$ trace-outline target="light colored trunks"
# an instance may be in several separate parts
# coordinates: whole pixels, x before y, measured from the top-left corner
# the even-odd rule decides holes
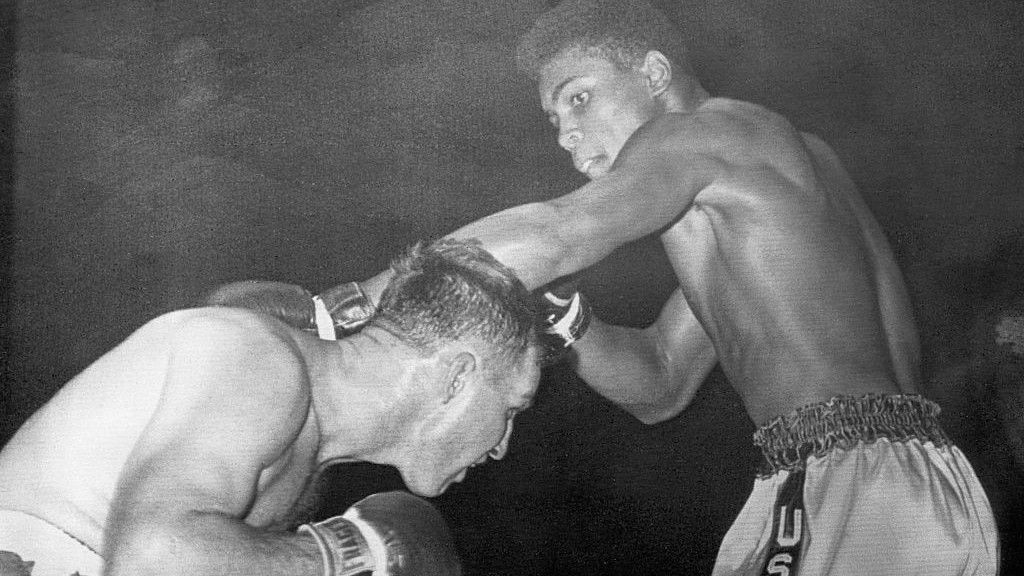
[[[752,494],[723,540],[712,576],[742,575],[815,576],[837,575],[894,576],[995,575],[998,570],[999,540],[990,504],[969,462],[957,447],[952,445],[938,424],[938,405],[915,395],[882,395],[857,398],[843,396],[774,420],[754,433],[755,442],[765,452],[766,468],[754,483]]]

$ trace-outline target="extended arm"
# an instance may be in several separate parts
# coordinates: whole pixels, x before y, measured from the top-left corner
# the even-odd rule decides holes
[[[108,576],[147,574],[215,574],[320,575],[319,552],[311,536],[261,530],[244,522],[255,502],[261,473],[291,447],[308,414],[308,391],[304,367],[287,343],[270,333],[220,318],[192,320],[176,334],[160,404],[126,464],[112,506],[104,548]]]
[[[516,206],[480,219],[453,232],[455,238],[475,238],[502,263],[514,269],[528,289],[534,289],[596,263],[621,245],[659,230],[672,223],[689,208],[698,192],[710,184],[720,171],[721,163],[717,155],[710,153],[704,133],[710,130],[707,122],[688,116],[669,114],[647,123],[631,137],[607,174],[566,195],[549,201]],[[375,302],[389,275],[384,273],[362,283],[365,291]]]
[[[607,174],[566,195],[546,202],[526,204],[499,212],[470,224],[454,232],[452,236],[463,238],[477,238],[498,260],[514,269],[528,288],[532,289],[595,264],[621,245],[654,232],[670,224],[689,208],[698,192],[711,183],[719,169],[719,161],[693,145],[694,130],[693,118],[667,114],[645,125],[631,137]]]
[[[677,289],[668,300],[657,320],[647,328],[641,329],[613,326],[593,319],[585,336],[572,345],[579,357],[578,372],[590,387],[646,424],[651,424],[670,419],[686,408],[717,360],[711,341],[689,308],[681,290]]]

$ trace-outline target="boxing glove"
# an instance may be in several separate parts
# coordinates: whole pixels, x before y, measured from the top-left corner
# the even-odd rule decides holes
[[[275,316],[291,326],[305,330],[315,329],[315,313],[312,293],[297,285],[280,282],[269,281],[247,280],[222,285],[209,294],[204,301],[207,306],[226,306],[246,308],[260,311]]]
[[[356,331],[369,322],[376,312],[376,308],[363,291],[357,281],[340,284],[321,293],[313,298],[321,303],[332,321],[335,329],[340,335],[348,334]]]
[[[257,310],[276,316],[291,326],[305,330],[316,331],[321,339],[336,340],[338,336],[356,331],[372,318],[375,310],[356,282],[341,284],[315,297],[301,286],[279,282],[250,280],[226,284],[213,291],[204,301],[207,306],[234,306]]]
[[[544,363],[551,363],[559,360],[570,346],[581,338],[589,326],[592,316],[592,310],[590,304],[580,291],[575,280],[571,279],[549,285],[540,297],[538,309],[540,315],[538,328],[544,350]]]
[[[428,501],[403,491],[394,491],[371,495],[356,503],[343,514],[323,521],[299,526],[298,533],[312,535],[320,550],[324,576],[347,576],[364,573],[376,576],[461,576],[461,566],[452,537],[443,517]]]

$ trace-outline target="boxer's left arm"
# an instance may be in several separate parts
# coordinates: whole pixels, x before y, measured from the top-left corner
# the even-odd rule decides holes
[[[502,263],[512,268],[527,287],[532,289],[595,264],[621,245],[662,229],[676,220],[691,206],[697,194],[713,182],[723,170],[723,163],[710,141],[721,140],[710,135],[723,120],[714,118],[665,115],[641,127],[625,144],[612,167],[606,174],[563,196],[544,202],[525,204],[496,213],[456,230],[450,235],[457,238],[475,238]]]
[[[619,246],[657,231],[677,220],[692,204],[697,194],[713,182],[726,169],[716,144],[735,131],[735,122],[722,113],[703,113],[699,115],[666,115],[647,123],[628,140],[608,173],[568,194],[548,201],[523,204],[490,215],[462,227],[448,235],[457,239],[479,239],[485,249],[503,264],[513,269],[527,288],[533,290],[598,262]],[[390,276],[389,270],[360,283],[372,302],[377,302]]]
[[[219,286],[205,297],[203,304],[209,306],[225,306],[256,310],[278,318],[293,327],[308,331],[316,331],[321,339],[334,340],[357,331],[369,321],[376,311],[358,283],[351,282],[340,284],[315,296],[303,287],[294,284],[272,281],[246,280],[229,283]]]
[[[615,326],[592,319],[586,334],[572,345],[577,357],[577,372],[591,388],[647,425],[673,418],[687,407],[717,361],[717,357],[711,341],[689,308],[681,290],[677,289],[669,298],[655,322],[644,329]]]
[[[218,316],[190,320],[179,328],[172,343],[163,392],[156,410],[125,465],[111,508],[103,551],[109,576],[169,574],[210,574],[321,575],[317,543],[308,536],[260,530],[243,522],[253,504],[262,471],[289,450],[307,418],[309,407],[308,385],[304,366],[288,342],[261,321],[245,322],[247,315],[239,314],[240,321]]]

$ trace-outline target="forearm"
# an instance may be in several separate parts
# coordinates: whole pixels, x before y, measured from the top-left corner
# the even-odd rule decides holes
[[[486,250],[500,262],[512,269],[528,289],[532,290],[597,262],[618,245],[610,243],[611,236],[593,233],[589,238],[585,227],[579,225],[573,226],[567,223],[559,203],[548,202],[521,205],[490,215],[454,231],[447,236],[459,240],[477,239]],[[393,274],[388,270],[358,283],[372,303],[376,303]]]
[[[163,516],[158,521],[136,522],[129,528],[111,536],[106,545],[107,576],[166,575],[215,575],[220,576],[261,574],[268,576],[321,576],[323,570],[317,545],[311,536],[287,532],[272,532],[254,528],[237,519],[218,513],[191,513],[175,521]]]
[[[578,356],[578,373],[593,390],[645,423],[651,424],[666,420],[676,415],[686,407],[703,380],[706,371],[697,370],[681,373],[673,368],[659,342],[656,328],[639,329],[608,325],[595,319],[583,338],[572,346]],[[705,359],[698,357],[693,359],[694,364],[706,363]]]
[[[457,239],[475,239],[481,242],[482,246],[500,262],[514,270],[521,281],[531,290],[586,267],[595,262],[605,255],[596,244],[601,242],[592,243],[589,250],[583,247],[587,239],[574,235],[581,235],[581,231],[564,229],[570,224],[561,217],[557,204],[551,202],[521,205],[488,216],[465,226],[448,235]]]

